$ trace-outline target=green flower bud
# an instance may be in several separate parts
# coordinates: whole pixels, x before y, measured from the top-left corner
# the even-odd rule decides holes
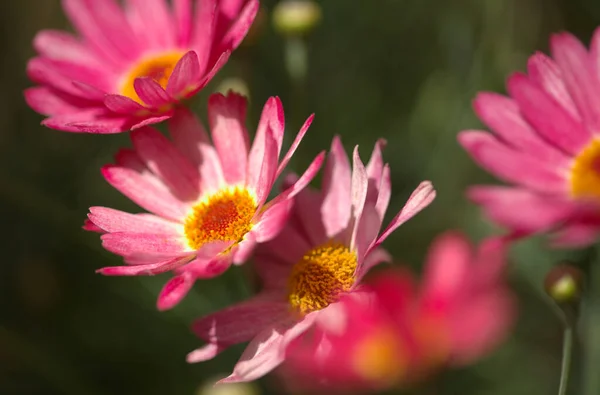
[[[288,0],[279,2],[273,11],[273,23],[276,31],[283,35],[292,36],[298,36],[310,33],[319,22],[321,18],[321,8],[316,2],[308,0]]]
[[[575,302],[579,300],[581,293],[583,275],[580,269],[568,263],[562,263],[550,270],[550,271],[546,276],[544,283],[545,292],[555,301],[562,304]]]

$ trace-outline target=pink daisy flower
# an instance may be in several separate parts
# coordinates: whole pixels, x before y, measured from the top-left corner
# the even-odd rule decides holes
[[[340,316],[345,318],[335,326],[318,323],[291,343],[286,352],[287,363],[286,372],[293,386],[305,389],[364,390],[384,389],[393,386],[410,384],[443,365],[462,365],[471,363],[496,348],[508,333],[514,321],[515,302],[505,278],[506,254],[506,241],[501,239],[487,239],[474,251],[462,234],[448,233],[441,236],[433,243],[425,268],[425,275],[420,286],[408,271],[387,270],[380,273],[364,287],[360,297],[346,297],[339,301]]]
[[[337,302],[341,295],[359,293],[362,278],[369,269],[380,262],[389,260],[389,255],[379,246],[394,230],[432,202],[435,192],[430,182],[423,182],[413,193],[404,207],[395,217],[381,235],[378,235],[391,193],[390,167],[382,162],[381,149],[382,142],[377,142],[368,166],[364,166],[358,155],[358,148],[354,149],[352,170],[339,138],[335,137],[325,170],[321,191],[306,189],[296,196],[294,208],[288,224],[278,236],[258,249],[256,255],[256,266],[265,288],[256,296],[244,302],[198,320],[193,326],[195,334],[207,342],[205,346],[188,355],[188,362],[198,362],[210,359],[229,346],[246,341],[250,342],[230,376],[220,381],[222,383],[254,380],[269,372],[284,360],[286,345],[316,323],[335,325],[340,318]]]
[[[552,59],[538,52],[528,61],[528,74],[516,73],[509,78],[507,84],[509,97],[491,93],[480,93],[474,101],[474,108],[478,115],[492,130],[494,134],[475,130],[461,131],[458,140],[479,165],[514,186],[475,186],[468,191],[469,197],[483,208],[490,218],[521,236],[543,232],[552,232],[555,245],[582,246],[595,242],[600,228],[600,94],[600,29],[593,37],[590,53],[575,37],[567,33],[555,34],[551,40]]]
[[[104,233],[101,237],[104,248],[123,257],[128,266],[106,267],[98,271],[106,275],[152,275],[173,270],[177,274],[165,285],[158,299],[158,309],[171,308],[183,298],[197,278],[211,278],[223,273],[232,263],[241,264],[248,259],[256,244],[270,240],[283,228],[293,203],[294,196],[311,181],[320,168],[325,156],[324,152],[318,155],[299,179],[276,197],[267,202],[273,183],[283,171],[312,122],[312,116],[306,121],[283,159],[279,160],[284,134],[284,118],[283,109],[278,98],[270,98],[265,105],[252,146],[244,125],[247,101],[241,96],[231,93],[227,97],[216,93],[209,98],[208,113],[212,144],[199,120],[186,110],[180,109],[169,122],[170,140],[153,128],[145,127],[131,132],[133,149],[121,150],[116,156],[116,164],[102,168],[103,177],[115,188],[150,213],[132,214],[104,207],[91,207],[85,229]]]
[[[34,47],[40,55],[28,61],[27,72],[31,80],[39,85],[25,91],[26,102],[36,111],[49,117],[41,123],[51,128],[71,132],[116,133],[163,121],[171,117],[177,104],[193,96],[207,84],[228,59],[231,51],[238,46],[248,31],[258,10],[258,0],[174,0],[171,8],[166,0],[126,0],[122,8],[115,0],[63,0],[63,7],[80,37],[61,31],[45,30],[38,33],[34,40]]]

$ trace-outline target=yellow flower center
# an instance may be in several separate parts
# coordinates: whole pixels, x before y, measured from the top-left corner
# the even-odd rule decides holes
[[[400,344],[397,335],[392,328],[386,327],[378,328],[378,329],[371,334],[359,340],[352,355],[351,362],[355,372],[365,380],[374,384],[390,384],[398,380],[405,369],[406,362],[400,352]]]
[[[574,197],[600,198],[600,140],[592,140],[576,158],[571,169],[570,181],[571,183],[571,195]]]
[[[181,58],[183,54],[180,52],[169,52],[160,55],[143,59],[138,64],[134,65],[124,79],[120,90],[122,95],[126,96],[139,103],[143,103],[134,89],[134,82],[136,78],[145,77],[149,77],[158,83],[161,87],[166,88],[169,79],[177,63]]]
[[[289,293],[289,302],[292,308],[303,314],[305,314],[325,308],[331,303],[337,301],[340,294],[349,291],[355,280],[354,274],[357,266],[356,254],[340,243],[330,242],[312,249],[305,254],[299,262],[294,265],[288,281]]]
[[[217,241],[230,241],[239,242],[252,229],[252,220],[257,208],[256,201],[248,190],[237,187],[223,190],[209,196],[194,206],[192,212],[186,219],[184,223],[184,231],[189,247],[196,250],[206,243]]]

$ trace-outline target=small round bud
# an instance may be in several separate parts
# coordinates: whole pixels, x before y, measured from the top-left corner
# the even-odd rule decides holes
[[[580,297],[582,285],[582,279],[583,275],[580,269],[568,263],[562,263],[550,270],[550,271],[546,276],[544,283],[545,290],[552,299],[558,303],[568,303],[577,301]]]
[[[321,18],[321,8],[316,2],[308,0],[289,0],[279,2],[273,11],[273,23],[276,30],[282,35],[297,36],[309,33],[319,22]]]

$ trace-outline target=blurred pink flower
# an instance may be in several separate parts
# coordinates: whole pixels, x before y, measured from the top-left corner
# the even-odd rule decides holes
[[[257,249],[255,261],[259,275],[263,281],[264,288],[258,295],[246,301],[200,319],[193,324],[193,331],[208,344],[188,355],[188,362],[206,361],[231,345],[251,340],[229,378],[222,379],[220,383],[249,381],[259,378],[278,366],[284,359],[286,345],[316,323],[336,326],[340,318],[337,300],[344,294],[359,294],[362,278],[369,269],[380,262],[389,260],[389,255],[379,246],[395,229],[431,203],[436,194],[430,182],[422,182],[383,233],[378,235],[390,197],[391,187],[389,166],[382,161],[380,140],[376,145],[368,165],[364,166],[358,155],[358,147],[354,148],[352,169],[340,140],[337,136],[333,141],[324,174],[321,191],[306,189],[297,195],[288,224],[277,237]]]
[[[422,284],[418,286],[409,272],[390,269],[379,273],[365,286],[360,297],[345,297],[338,302],[339,319],[335,326],[318,323],[296,339],[287,347],[285,376],[297,387],[305,389],[322,389],[344,391],[370,390],[411,383],[443,365],[467,365],[494,349],[506,336],[514,321],[515,303],[504,277],[506,242],[501,239],[488,239],[474,252],[466,239],[460,234],[447,233],[436,240],[431,248]]]
[[[458,139],[479,165],[514,186],[474,186],[468,192],[469,197],[483,208],[490,218],[521,236],[542,232],[552,232],[554,245],[582,246],[595,242],[600,228],[600,125],[600,30],[596,30],[589,52],[575,37],[567,33],[555,34],[551,40],[552,59],[540,53],[533,55],[528,61],[528,74],[514,73],[508,80],[507,86],[510,97],[489,93],[480,93],[474,101],[475,112],[496,134],[471,130],[461,132]]]
[[[171,8],[166,0],[126,0],[123,8],[114,0],[63,0],[63,8],[75,27],[80,37],[62,31],[46,30],[39,32],[34,40],[34,47],[40,55],[28,61],[27,72],[31,80],[40,85],[25,91],[26,102],[36,111],[48,116],[42,123],[51,128],[70,132],[117,133],[159,122],[172,117],[177,104],[193,96],[206,85],[226,62],[232,52],[240,43],[248,31],[258,10],[258,0],[181,0],[174,0]]]
[[[232,264],[243,264],[252,252],[256,244],[272,239],[284,226],[293,203],[293,197],[312,180],[320,168],[325,156],[324,152],[318,155],[301,177],[271,201],[266,202],[274,182],[283,171],[308,129],[313,117],[306,121],[283,159],[279,160],[284,134],[284,114],[279,98],[270,98],[265,105],[251,148],[245,124],[247,101],[241,96],[231,93],[227,97],[216,93],[209,98],[208,115],[212,139],[212,144],[199,120],[186,110],[180,108],[170,122],[171,141],[153,128],[145,127],[134,131],[130,134],[134,149],[120,151],[116,156],[116,165],[106,165],[101,172],[111,185],[151,214],[131,214],[104,207],[91,207],[85,229],[104,233],[101,237],[104,248],[123,257],[128,266],[102,268],[99,272],[106,275],[152,275],[173,270],[178,274],[166,284],[158,299],[158,309],[170,309],[185,296],[197,278],[210,278],[221,274]]]

